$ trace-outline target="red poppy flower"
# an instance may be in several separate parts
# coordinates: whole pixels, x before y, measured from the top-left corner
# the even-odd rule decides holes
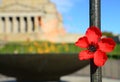
[[[101,38],[102,34],[99,28],[95,27],[96,26],[92,26],[88,28],[86,32],[85,36],[82,37],[78,39],[78,41],[74,44],[77,46],[82,48],[86,48],[86,50],[81,51],[79,54],[79,59],[82,60],[92,59],[93,57],[94,64],[97,66],[103,66],[105,63],[107,59],[106,51],[107,52],[111,52],[114,48],[116,44],[113,39],[109,38]]]

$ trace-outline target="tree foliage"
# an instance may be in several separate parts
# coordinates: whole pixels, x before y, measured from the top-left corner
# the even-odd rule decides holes
[[[102,31],[102,35],[109,37],[114,37],[114,34],[111,32],[104,31],[103,33]]]

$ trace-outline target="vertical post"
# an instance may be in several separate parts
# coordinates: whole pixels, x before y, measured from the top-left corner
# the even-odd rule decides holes
[[[89,6],[90,10],[90,26],[96,26],[100,28],[101,28],[101,24],[100,20],[101,22],[100,15],[101,15],[100,12],[101,8],[100,10],[100,1],[102,0],[89,0],[90,2],[89,1],[90,5],[90,8]],[[102,68],[101,67],[97,67],[94,63],[92,59],[90,61],[90,72],[91,78],[91,82],[102,82]]]

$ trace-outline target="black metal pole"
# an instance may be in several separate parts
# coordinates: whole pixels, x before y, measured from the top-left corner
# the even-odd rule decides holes
[[[90,4],[90,8],[89,6],[90,9],[89,8],[90,11],[90,26],[96,26],[100,28],[101,28],[101,19],[100,18],[101,16],[100,9],[101,11],[100,6],[100,1],[102,0],[89,0],[90,2],[89,1]],[[92,58],[90,61],[90,74],[91,80],[90,78],[91,82],[102,82],[102,68],[101,67],[97,67],[94,63]]]

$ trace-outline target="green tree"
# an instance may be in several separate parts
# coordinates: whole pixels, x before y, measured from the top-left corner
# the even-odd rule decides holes
[[[102,35],[104,35],[108,37],[114,37],[114,34],[111,32],[104,31],[103,33],[102,31]]]

